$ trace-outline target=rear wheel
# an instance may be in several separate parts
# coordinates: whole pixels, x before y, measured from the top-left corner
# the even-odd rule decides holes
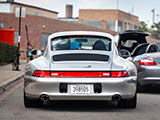
[[[134,97],[135,98],[133,98],[130,100],[126,100],[122,99],[118,101],[118,107],[121,108],[136,108],[137,104],[137,92]]]
[[[137,82],[137,92],[144,92],[146,89],[139,84],[139,82]]]
[[[25,95],[24,93],[24,106],[27,107],[42,107],[43,105],[43,101],[39,99],[33,100],[28,99]]]

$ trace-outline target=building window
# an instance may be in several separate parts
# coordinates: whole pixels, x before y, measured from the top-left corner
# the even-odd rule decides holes
[[[121,32],[122,30],[123,23],[120,21],[118,21],[118,32]]]
[[[5,29],[5,23],[0,23],[0,29]]]
[[[125,22],[124,25],[124,30],[127,30],[127,22]]]
[[[17,44],[18,42],[18,40],[19,32],[14,32],[14,43]]]
[[[70,18],[58,18],[59,20],[68,22],[73,23],[79,24],[78,23],[78,18],[72,18],[74,19]]]
[[[131,22],[125,22],[124,25],[124,30],[131,30],[132,29],[132,25]]]
[[[138,28],[138,26],[134,25],[134,29],[137,30]]]
[[[40,16],[41,16],[41,13],[39,11],[35,11],[35,15]]]
[[[44,48],[48,40],[48,36],[51,34],[48,33],[42,33],[41,48],[41,49],[45,49]]]
[[[106,23],[106,29],[112,31],[116,31],[116,21],[112,20],[108,20]]]
[[[102,28],[102,21],[100,20],[83,20],[83,24],[89,26],[98,28]]]
[[[131,24],[129,23],[128,22],[127,30],[130,30],[131,28]]]

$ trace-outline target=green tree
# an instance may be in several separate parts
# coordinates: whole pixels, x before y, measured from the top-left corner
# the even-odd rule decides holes
[[[150,32],[149,28],[148,28],[146,23],[143,21],[139,21],[138,30],[149,32]]]
[[[157,30],[157,24],[156,26],[154,25],[152,25],[150,29],[147,24],[143,21],[139,21],[138,30],[145,31],[151,33],[153,37],[157,39],[157,32],[156,34]]]
[[[152,36],[157,39],[160,39],[160,22],[159,23],[155,23],[154,25],[152,25],[153,32],[152,30]]]

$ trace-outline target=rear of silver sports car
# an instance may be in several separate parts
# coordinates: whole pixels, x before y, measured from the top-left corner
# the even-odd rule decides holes
[[[35,68],[37,67],[31,65],[30,67],[36,69],[32,73],[32,75],[25,75],[25,83],[24,85],[25,97],[30,100],[34,100],[39,99],[43,101],[46,100],[96,100],[113,101],[117,102],[121,100],[131,100],[135,98],[136,90],[136,75],[135,71],[127,71],[120,68],[116,70],[112,70],[113,63],[111,59],[108,55],[96,54],[79,53],[77,54],[60,54],[52,56],[51,69],[49,70],[39,70]],[[36,62],[38,63],[36,59],[33,63]],[[38,64],[46,63],[41,61],[42,62]]]
[[[110,100],[117,101],[121,99],[121,98],[126,99],[130,99],[134,97],[136,90],[135,92],[136,87],[134,81],[135,77],[124,77],[127,76],[127,73],[123,71],[109,72],[91,72],[85,71],[87,72],[82,71],[70,72],[59,72],[55,71],[50,73],[45,71],[35,71],[34,74],[35,76],[28,77],[27,81],[31,81],[30,82],[26,82],[25,91],[27,97],[34,99],[41,98],[42,100],[46,98],[50,100],[105,100],[112,101]],[[40,75],[44,77],[38,77],[36,76],[40,74],[50,74],[54,77],[47,77]],[[113,77],[107,77],[111,75],[109,74],[113,74]],[[87,77],[84,76],[86,75]],[[119,77],[116,76],[118,75]]]
[[[130,62],[118,56],[117,49],[112,39],[112,36],[106,33],[94,32],[81,32],[83,31],[75,32],[68,32],[56,33],[50,36],[46,48],[44,55],[32,61],[27,65],[25,70],[24,85],[24,103],[26,107],[43,106],[43,101],[48,100],[95,100],[116,101],[119,107],[134,108],[136,107],[136,82],[137,72],[135,66]]]

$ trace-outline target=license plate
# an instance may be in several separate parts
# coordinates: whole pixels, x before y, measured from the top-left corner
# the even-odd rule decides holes
[[[79,94],[77,95],[81,94],[79,95],[90,94],[91,93],[91,89],[92,85],[90,84],[71,84],[70,87],[71,94]]]

